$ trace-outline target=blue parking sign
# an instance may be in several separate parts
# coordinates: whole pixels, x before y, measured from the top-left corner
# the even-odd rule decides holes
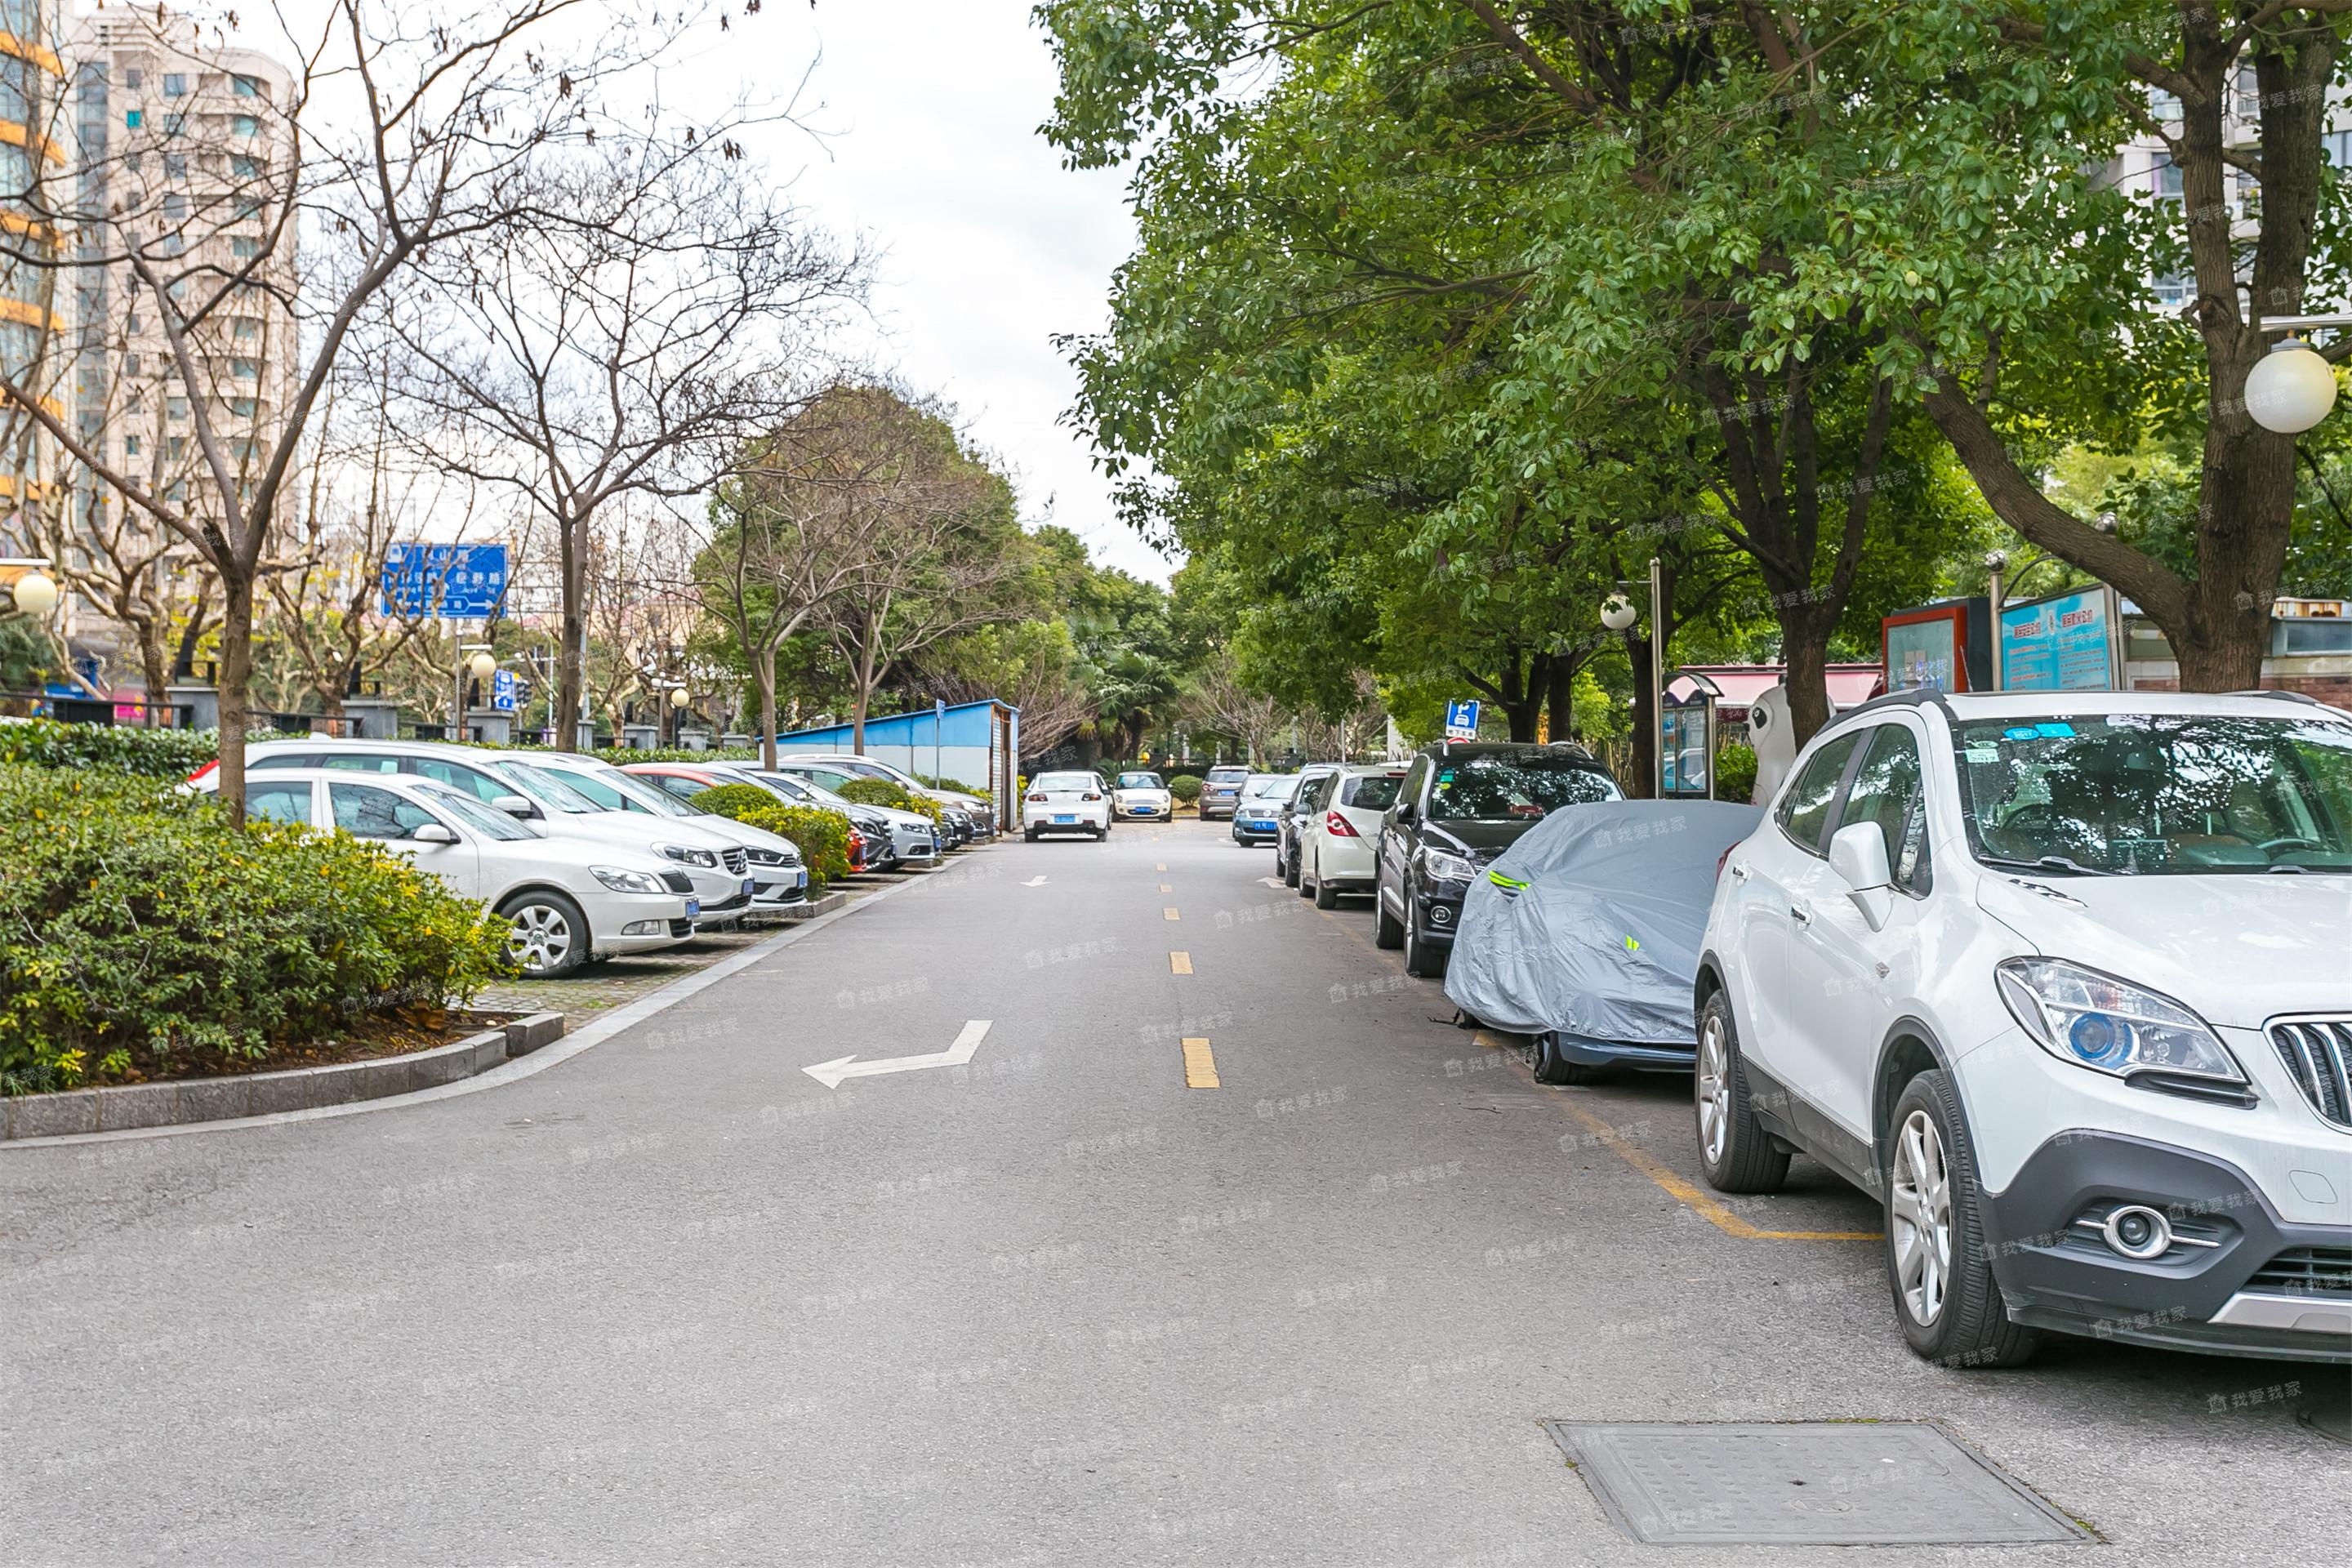
[[[1473,700],[1448,702],[1445,717],[1445,733],[1448,740],[1475,740],[1477,731],[1480,702]]]

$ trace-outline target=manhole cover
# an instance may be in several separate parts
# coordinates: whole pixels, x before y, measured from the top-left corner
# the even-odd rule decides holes
[[[2006,1544],[2090,1542],[2093,1537],[1935,1424],[1922,1423],[1607,1424],[1553,1421],[1544,1424],[1586,1478],[1600,1504],[1630,1537],[1653,1544]]]

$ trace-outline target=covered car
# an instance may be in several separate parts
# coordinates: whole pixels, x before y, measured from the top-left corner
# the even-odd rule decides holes
[[[1702,939],[1724,853],[1754,831],[1763,814],[1758,807],[1707,801],[1613,801],[1574,805],[1551,812],[1471,881],[1444,979],[1446,994],[1463,1013],[1491,1027],[1531,1037],[1538,1080],[1552,1083],[1590,1082],[1620,1066],[1667,1070],[1688,1069],[1696,1053],[1693,994]]]

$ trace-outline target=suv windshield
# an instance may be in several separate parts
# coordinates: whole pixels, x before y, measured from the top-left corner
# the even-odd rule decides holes
[[[1243,796],[1250,799],[1287,798],[1297,782],[1296,776],[1288,774],[1258,775],[1249,779],[1242,793]]]
[[[521,793],[547,807],[572,815],[595,814],[604,809],[547,771],[531,765],[500,759],[487,764],[495,773],[515,785]]]
[[[1118,786],[1122,789],[1156,790],[1164,787],[1162,781],[1157,773],[1142,772],[1131,772],[1118,774]]]
[[[503,841],[529,840],[541,836],[506,815],[489,808],[470,797],[439,784],[423,783],[415,786],[416,793],[438,809],[457,818],[487,837]]]
[[[1979,860],[2116,874],[2202,874],[2272,870],[2352,872],[2352,725],[2315,719],[2126,713],[2037,721],[1990,721],[1956,725],[1956,757],[1968,833]]]
[[[1568,757],[1538,754],[1489,755],[1438,760],[1428,814],[1433,820],[1533,821],[1560,806],[1622,798],[1612,779],[1604,772]]]
[[[629,810],[633,805],[650,814],[675,817],[710,814],[701,808],[680,802],[659,790],[646,786],[630,775],[620,773],[610,774],[567,768],[540,770],[557,774],[562,784],[609,811]]]
[[[1205,776],[1207,782],[1223,784],[1239,784],[1248,776],[1246,769],[1234,766],[1212,767]]]

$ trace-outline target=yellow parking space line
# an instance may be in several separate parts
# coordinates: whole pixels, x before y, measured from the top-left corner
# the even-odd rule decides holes
[[[1165,863],[1156,863],[1155,868],[1157,871],[1164,872],[1169,868]]]
[[[1181,951],[1171,951],[1170,957],[1171,974],[1188,975],[1193,973],[1192,962],[1188,952]]]
[[[1161,883],[1158,885],[1158,890],[1163,893],[1166,893],[1172,890],[1171,884]]]
[[[1170,921],[1177,921],[1180,918],[1178,910],[1173,907],[1163,908],[1163,919]]]
[[[1763,1230],[1737,1215],[1716,1199],[1698,1189],[1647,1152],[1627,1140],[1605,1121],[1566,1098],[1555,1098],[1554,1102],[1594,1134],[1601,1142],[1675,1199],[1729,1235],[1745,1239],[1789,1239],[1873,1241],[1885,1239],[1882,1232]],[[1479,1044],[1492,1049],[1506,1049],[1481,1029],[1473,1036]]]
[[[1799,1231],[1766,1230],[1757,1227],[1687,1182],[1646,1152],[1622,1137],[1607,1121],[1564,1099],[1559,1102],[1573,1117],[1599,1137],[1623,1160],[1680,1202],[1731,1236],[1745,1239],[1790,1239],[1872,1241],[1885,1239],[1881,1232]]]
[[[1186,1086],[1192,1089],[1219,1089],[1221,1085],[1210,1043],[1207,1038],[1188,1037],[1181,1040]]]

